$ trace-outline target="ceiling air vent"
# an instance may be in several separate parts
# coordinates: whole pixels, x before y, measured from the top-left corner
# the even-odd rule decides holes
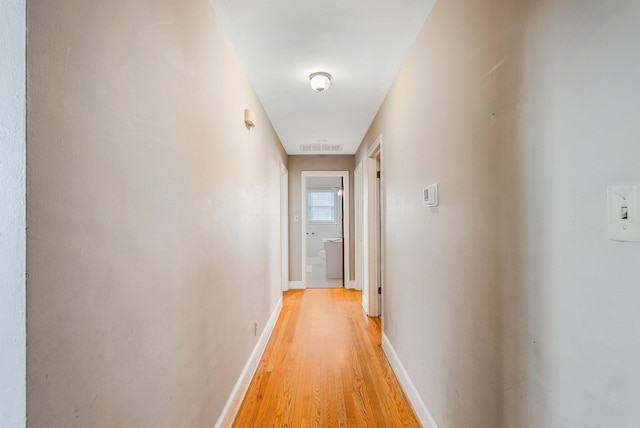
[[[343,148],[343,145],[333,144],[304,144],[299,146],[302,153],[318,152],[323,152],[321,153],[330,152],[341,152]]]
[[[305,145],[300,145],[300,148],[302,152],[314,152],[321,151],[322,149],[322,145],[320,144],[303,144]]]

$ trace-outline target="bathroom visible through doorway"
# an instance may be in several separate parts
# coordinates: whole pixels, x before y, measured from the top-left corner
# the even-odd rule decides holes
[[[348,243],[346,235],[348,218],[345,213],[348,212],[346,195],[348,182],[348,172],[328,172],[306,171],[303,174],[303,210],[304,215],[303,230],[303,275],[306,288],[340,288],[345,287],[347,274],[345,259],[348,254],[346,250]]]

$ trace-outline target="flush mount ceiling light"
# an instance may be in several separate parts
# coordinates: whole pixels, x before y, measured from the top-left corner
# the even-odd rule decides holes
[[[324,72],[313,72],[309,77],[310,81],[310,85],[312,89],[318,92],[321,92],[329,88],[331,81],[331,74]]]

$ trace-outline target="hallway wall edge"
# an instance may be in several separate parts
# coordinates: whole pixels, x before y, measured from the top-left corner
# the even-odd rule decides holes
[[[231,427],[237,414],[254,375],[263,355],[283,306],[283,298],[280,297],[273,312],[256,345],[242,371],[214,427],[215,428],[226,428]]]
[[[413,408],[413,409],[424,428],[438,428],[438,427],[428,407],[422,398],[401,361],[389,339],[383,331],[382,336],[382,348],[394,372]]]

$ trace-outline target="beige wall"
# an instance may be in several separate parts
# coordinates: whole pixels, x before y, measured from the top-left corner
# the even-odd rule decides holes
[[[353,185],[354,155],[293,155],[288,157],[289,183],[289,242],[290,246],[289,257],[289,273],[290,281],[302,281],[302,223],[293,221],[296,214],[302,220],[302,209],[301,176],[302,171],[349,171],[350,195],[350,235],[350,279],[354,279],[354,224]]]
[[[187,1],[116,0],[104,3],[72,1],[30,1],[28,7],[28,234],[27,238],[28,306],[27,394],[29,427],[213,427],[256,342],[252,325],[257,319],[260,333],[280,298],[280,164],[287,158],[207,0]],[[257,127],[249,131],[243,124],[243,108],[252,108],[257,114]]]
[[[382,132],[381,176],[384,193],[384,277],[383,309],[384,329],[439,427],[497,428],[498,400],[497,359],[498,287],[496,228],[498,209],[492,201],[498,184],[497,133],[490,114],[498,109],[494,79],[486,73],[499,59],[499,41],[494,31],[495,12],[485,2],[439,1],[435,6],[356,156],[356,163],[365,159],[367,150]],[[440,205],[434,209],[422,204],[422,187],[438,182]]]
[[[640,182],[640,83],[640,57],[636,43],[640,38],[640,2],[620,0],[607,1],[546,0],[529,2],[508,21],[523,22],[520,29],[505,34],[510,42],[505,65],[513,64],[499,72],[506,111],[501,137],[504,147],[500,160],[504,168],[502,191],[509,196],[502,198],[501,266],[502,368],[502,421],[505,426],[600,427],[640,427],[640,370],[640,318],[636,303],[640,301],[640,244],[607,240],[606,188],[611,185]]]
[[[640,245],[610,241],[606,235],[606,186],[623,183],[640,183],[640,138],[637,40],[640,36],[640,3],[621,0],[606,2],[567,0],[470,2],[455,0],[437,2],[355,158],[358,163],[380,132],[384,139],[382,175],[385,189],[385,255],[384,330],[439,427],[634,427],[640,425],[640,383],[637,303],[640,299]],[[427,208],[421,204],[421,188],[436,181],[439,185],[440,207]]]

